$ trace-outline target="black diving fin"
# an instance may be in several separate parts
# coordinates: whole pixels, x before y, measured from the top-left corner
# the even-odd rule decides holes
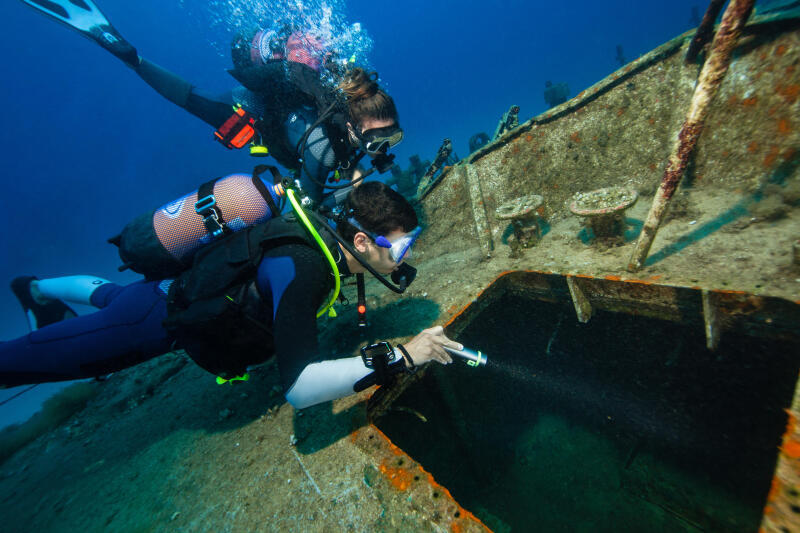
[[[112,25],[92,0],[21,0],[21,1],[42,13],[72,28],[98,44],[131,67],[136,67],[139,63],[139,59],[136,49],[126,41]]]

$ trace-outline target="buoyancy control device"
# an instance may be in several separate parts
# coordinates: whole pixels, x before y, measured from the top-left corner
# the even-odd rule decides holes
[[[280,176],[276,168],[260,165],[250,174],[233,174],[207,182],[194,191],[132,220],[120,233],[108,241],[118,246],[123,265],[120,270],[130,269],[144,275],[148,280],[175,277],[191,265],[193,255],[203,246],[223,236],[263,222],[279,215],[285,190],[280,182]],[[266,168],[272,172],[275,183],[265,183],[260,175]]]

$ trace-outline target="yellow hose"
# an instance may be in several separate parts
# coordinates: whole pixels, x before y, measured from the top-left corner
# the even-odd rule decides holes
[[[339,295],[341,285],[339,271],[335,261],[332,255],[317,231],[310,222],[306,215],[297,201],[293,190],[289,189],[286,192],[293,209],[302,222],[312,235],[330,264],[334,274],[335,286],[332,298],[316,315],[317,319],[330,309],[329,316],[336,316],[335,312],[332,307]]]

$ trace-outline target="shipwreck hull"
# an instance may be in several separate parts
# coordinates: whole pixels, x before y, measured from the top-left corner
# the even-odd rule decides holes
[[[434,367],[373,395],[368,411],[387,447],[410,465],[427,470],[461,504],[497,532],[537,522],[545,530],[583,523],[632,526],[689,531],[792,531],[800,528],[800,435],[797,428],[800,357],[800,268],[796,251],[800,230],[800,103],[800,20],[785,17],[754,17],[740,40],[689,165],[642,271],[626,271],[634,242],[659,184],[691,99],[700,66],[683,61],[692,33],[677,38],[627,66],[558,107],[523,124],[421,186],[417,196],[428,225],[419,249],[421,296],[439,301],[451,337],[490,354],[487,369]],[[640,201],[623,215],[623,232],[615,243],[600,241],[568,207],[575,194],[620,185],[636,191]],[[529,249],[515,247],[511,224],[497,216],[497,208],[529,195],[541,195],[539,242]]]

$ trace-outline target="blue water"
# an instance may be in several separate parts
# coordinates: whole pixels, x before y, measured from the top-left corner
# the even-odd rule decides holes
[[[0,16],[0,47],[4,52],[0,98],[5,103],[1,139],[0,241],[0,340],[27,333],[25,319],[4,284],[19,273],[45,277],[82,273],[100,275],[124,284],[137,278],[133,274],[116,272],[119,262],[114,248],[104,242],[135,216],[187,192],[212,177],[252,169],[253,161],[243,152],[227,151],[212,140],[212,129],[159,96],[110,54],[16,0],[7,0]],[[362,34],[373,44],[367,60],[396,101],[406,136],[395,151],[402,167],[414,153],[431,160],[444,137],[453,139],[457,155],[466,156],[468,137],[482,130],[492,135],[500,116],[513,104],[520,105],[520,122],[547,109],[542,95],[545,81],[566,82],[574,95],[620,67],[615,58],[618,43],[629,61],[692,27],[692,7],[702,16],[707,3],[701,0],[536,2],[520,0],[494,2],[410,0],[402,2],[351,1],[334,3],[336,20],[348,25],[360,22]],[[114,25],[145,57],[176,72],[200,87],[221,92],[235,84],[225,71],[231,65],[227,47],[236,28],[250,17],[234,15],[236,6],[255,6],[253,1],[96,0]],[[0,408],[0,425],[29,416],[45,392],[44,386]],[[13,391],[0,391],[1,401]]]

